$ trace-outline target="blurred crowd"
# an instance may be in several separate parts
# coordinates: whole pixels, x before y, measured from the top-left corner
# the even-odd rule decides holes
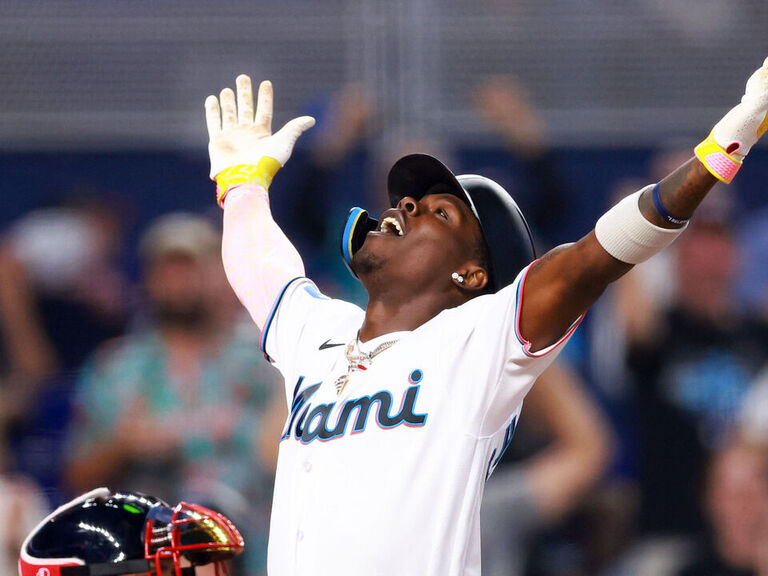
[[[483,563],[486,576],[553,576],[610,575],[697,576],[768,575],[768,265],[768,210],[744,213],[737,185],[715,188],[674,247],[639,266],[611,287],[594,307],[556,365],[546,371],[528,397],[515,440],[486,487],[483,515]],[[186,499],[221,510],[243,528],[248,552],[233,573],[254,576],[264,574],[272,479],[287,406],[278,373],[262,358],[256,329],[228,287],[220,260],[220,216],[177,212],[159,216],[144,229],[135,247],[128,242],[123,207],[98,195],[64,197],[13,222],[0,235],[0,572],[12,575],[20,541],[49,509],[76,494],[102,485],[151,493],[173,503]],[[381,123],[371,96],[352,86],[308,106],[319,122],[274,184],[273,212],[306,261],[307,272],[327,294],[364,304],[364,294],[338,258],[338,235],[347,210],[358,204],[376,212],[384,207],[386,170],[399,155],[416,151],[434,153],[455,167],[457,152],[430,140],[375,143]],[[492,77],[476,88],[474,106],[497,150],[523,176],[512,183],[499,179],[519,201],[532,226],[540,254],[568,238],[574,186],[560,169],[543,124],[524,89],[508,77]],[[658,151],[644,178],[617,180],[608,196],[615,200],[661,178],[692,155],[689,149]],[[123,250],[134,250],[141,265],[138,279],[127,273],[120,257]]]

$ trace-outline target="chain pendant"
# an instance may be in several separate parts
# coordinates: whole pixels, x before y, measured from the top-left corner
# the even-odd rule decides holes
[[[375,357],[395,344],[398,340],[385,342],[377,347],[372,352],[353,354],[357,343],[357,339],[348,344],[346,350],[346,357],[349,364],[347,373],[337,378],[334,384],[337,396],[340,396],[349,381],[353,371],[366,371]]]
[[[348,373],[341,376],[335,381],[334,385],[336,390],[337,396],[340,396],[349,380],[350,374]]]

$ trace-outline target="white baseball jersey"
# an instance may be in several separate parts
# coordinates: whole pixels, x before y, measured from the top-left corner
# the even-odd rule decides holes
[[[484,484],[501,457],[514,432],[524,397],[537,377],[553,360],[578,323],[557,344],[533,354],[519,335],[517,324],[526,268],[511,285],[494,294],[478,297],[457,308],[446,310],[413,331],[383,335],[359,346],[366,353],[385,342],[398,338],[398,343],[375,356],[367,370],[355,371],[339,396],[333,383],[348,371],[346,345],[355,339],[365,312],[350,303],[328,299],[306,278],[295,279],[285,287],[263,331],[262,348],[284,375],[289,413],[281,441],[271,521],[268,568],[270,576],[460,576],[480,574],[480,507]]]

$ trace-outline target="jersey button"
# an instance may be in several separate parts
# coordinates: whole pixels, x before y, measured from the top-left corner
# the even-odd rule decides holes
[[[309,473],[312,469],[312,464],[309,460],[305,461],[304,460],[303,467],[305,471],[305,472]]]
[[[302,530],[298,530],[297,532],[297,536],[296,537],[299,542],[303,540],[304,536],[304,534]]]

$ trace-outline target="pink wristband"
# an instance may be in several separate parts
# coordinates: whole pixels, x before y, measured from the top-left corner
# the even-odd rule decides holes
[[[718,179],[727,184],[731,182],[741,167],[742,163],[734,155],[728,154],[726,150],[716,142],[711,133],[710,135],[694,149],[695,154],[705,167]]]

